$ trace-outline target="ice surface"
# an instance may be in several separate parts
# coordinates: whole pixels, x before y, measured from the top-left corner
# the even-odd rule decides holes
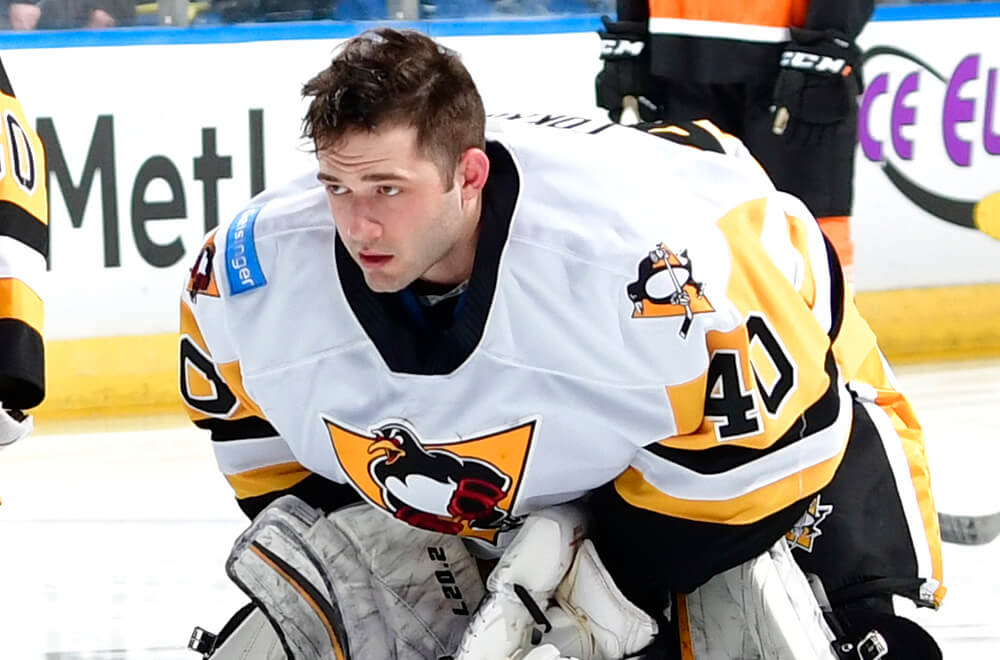
[[[246,524],[216,466],[205,434],[175,417],[131,421],[132,426],[149,430],[109,430],[93,424],[42,424],[35,436],[0,453],[0,660],[196,660],[197,655],[183,648],[195,624],[216,631],[245,599],[224,575],[223,563],[232,542]],[[900,383],[916,405],[928,435],[928,448],[939,509],[953,513],[982,513],[1000,509],[1000,440],[995,419],[1000,410],[1000,360],[897,368]],[[973,547],[945,546],[945,568],[949,594],[940,612],[906,610],[926,625],[941,642],[947,658],[1000,658],[1000,539],[990,545]]]

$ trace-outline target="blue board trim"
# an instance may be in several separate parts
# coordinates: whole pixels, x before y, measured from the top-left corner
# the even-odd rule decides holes
[[[880,6],[876,7],[873,17],[874,21],[901,21],[970,18],[1000,17],[1000,2],[953,2],[944,3]]]
[[[260,266],[255,247],[254,234],[255,221],[262,207],[255,207],[243,211],[228,227],[226,246],[226,271],[231,295],[237,295],[265,285],[267,283]]]
[[[391,21],[320,21],[196,26],[188,28],[144,27],[120,28],[101,30],[61,30],[22,32],[0,32],[0,51],[15,49],[233,43],[319,39],[343,39],[380,25],[416,29],[437,37],[526,35],[593,32],[601,26],[599,14],[581,14],[553,17],[450,19],[403,22]],[[914,5],[883,5],[876,8],[873,21],[901,21],[1000,17],[1000,2],[958,2]]]
[[[0,50],[37,48],[100,47],[143,45],[203,44],[320,39],[344,39],[358,34],[367,29],[384,25],[402,29],[415,29],[436,37],[502,35],[527,35],[589,32],[596,31],[601,24],[599,16],[595,13],[551,18],[518,18],[498,20],[474,19],[411,21],[365,21],[349,22],[320,21],[199,26],[187,28],[136,27],[99,30],[58,30],[27,32],[0,32]]]

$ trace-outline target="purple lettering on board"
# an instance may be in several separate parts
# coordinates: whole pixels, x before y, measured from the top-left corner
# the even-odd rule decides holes
[[[912,72],[905,77],[897,91],[893,103],[891,119],[891,132],[893,148],[898,156],[904,160],[912,160],[914,148],[913,141],[904,137],[901,128],[915,124],[916,113],[914,107],[905,105],[906,96],[919,89],[919,72]]]
[[[947,153],[955,164],[961,166],[969,166],[971,162],[971,143],[959,137],[956,128],[957,124],[971,121],[974,117],[975,107],[975,101],[959,97],[960,90],[965,83],[978,77],[979,55],[969,55],[960,62],[950,80],[947,87],[942,119],[943,125],[943,137]]]
[[[996,115],[996,69],[990,69],[987,78],[987,88],[985,105],[984,126],[984,147],[987,153],[994,155],[1000,155],[1000,133],[994,132],[994,119],[1000,119]]]
[[[870,120],[871,108],[876,98],[886,93],[888,88],[888,73],[879,75],[870,82],[865,90],[858,115],[858,127],[859,139],[864,155],[871,161],[879,162],[883,159],[882,144],[870,134]]]

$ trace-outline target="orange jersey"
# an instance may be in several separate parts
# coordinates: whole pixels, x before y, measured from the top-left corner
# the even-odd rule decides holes
[[[729,36],[736,39],[751,37],[755,28],[771,28],[771,30],[760,30],[759,35],[772,34],[778,40],[787,40],[787,27],[805,27],[810,1],[806,0],[788,0],[784,1],[758,0],[749,2],[721,1],[706,2],[687,0],[651,0],[649,7],[651,31],[660,32],[669,21],[681,34],[698,35],[702,30],[718,36]]]
[[[833,30],[852,40],[859,34],[874,9],[874,0],[753,0],[742,2],[727,0],[617,0],[618,20],[647,21],[650,34],[650,72],[662,78],[707,83],[759,82],[776,73],[783,44],[790,40],[791,28],[820,31]]]

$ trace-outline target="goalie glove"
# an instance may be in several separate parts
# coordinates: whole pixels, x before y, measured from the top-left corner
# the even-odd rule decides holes
[[[569,626],[562,626],[562,640],[556,645],[562,650],[571,649],[582,660],[617,660],[621,658],[634,657],[652,644],[658,632],[658,625],[647,613],[628,600],[617,587],[601,561],[592,542],[585,539],[577,553],[572,567],[557,590],[555,597],[559,607],[575,625],[577,638],[564,639]],[[554,639],[543,635],[542,641]]]
[[[792,40],[786,44],[779,62],[779,73],[773,90],[772,107],[772,133],[807,140],[820,139],[823,130],[846,120],[855,108],[862,84],[861,72],[858,67],[861,51],[851,40],[834,31],[820,31],[791,28]]]
[[[463,637],[455,655],[455,660],[507,660],[523,655],[521,650],[529,648],[539,633],[535,627],[545,625],[544,610],[572,564],[578,547],[585,533],[585,519],[582,511],[573,505],[559,505],[531,514],[508,547],[487,579],[488,596],[478,608]]]
[[[7,446],[27,436],[33,429],[33,418],[19,410],[10,410],[4,409],[0,404],[0,448]]]
[[[597,105],[608,110],[609,117],[616,122],[620,122],[626,106],[632,106],[642,120],[651,121],[659,118],[660,108],[648,96],[650,90],[649,67],[649,35],[646,23],[638,21],[611,21],[609,17],[601,16],[604,30],[597,30],[601,41],[601,51],[600,58],[603,62],[603,68],[597,75],[595,81],[596,101]]]
[[[524,656],[518,656],[517,660],[580,660],[576,658],[564,656],[558,648],[550,644],[544,644],[529,651]]]
[[[484,593],[477,566],[459,538],[413,528],[366,504],[350,506],[326,516],[294,496],[288,494],[272,502],[238,539],[225,566],[228,574],[268,618],[287,656],[296,660],[436,660],[456,646],[469,622],[470,610]]]
[[[462,641],[456,660],[617,660],[640,652],[651,644],[657,632],[657,626],[651,617],[627,600],[617,588],[598,557],[592,543],[565,532],[571,528],[572,518],[563,511],[549,509],[531,516],[488,580],[490,595],[476,614]],[[557,575],[562,575],[556,588],[551,582]],[[530,560],[543,558],[537,565]]]

